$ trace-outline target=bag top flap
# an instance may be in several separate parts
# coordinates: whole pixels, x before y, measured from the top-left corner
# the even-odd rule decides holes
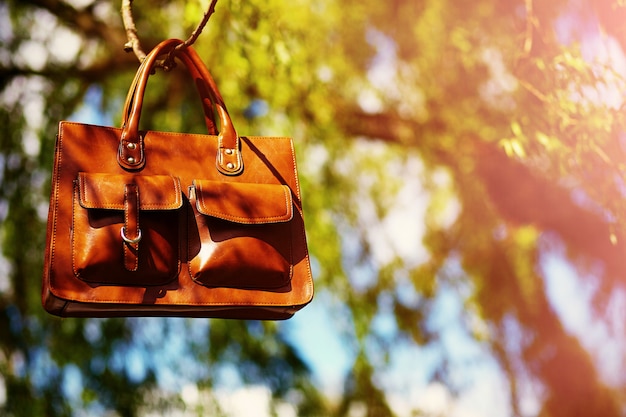
[[[225,182],[206,180],[195,180],[194,184],[196,192],[197,206],[198,211],[202,214],[233,222],[248,224],[264,224],[290,221],[293,216],[293,205],[291,192],[288,186],[280,184],[267,184],[245,183]]]
[[[79,193],[79,201],[81,206],[88,209],[107,209],[124,210],[126,184],[136,184],[139,191],[139,210],[172,210],[182,207],[182,195],[180,182],[178,178],[167,175],[123,175],[80,172],[78,177]]]

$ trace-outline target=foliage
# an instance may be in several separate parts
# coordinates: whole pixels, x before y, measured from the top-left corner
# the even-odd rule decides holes
[[[443,0],[341,1],[223,0],[195,45],[216,78],[240,134],[289,135],[296,138],[307,226],[318,294],[354,361],[338,399],[327,395],[313,381],[310,366],[289,334],[290,324],[172,319],[86,320],[53,318],[42,312],[39,297],[49,182],[56,122],[71,116],[116,125],[124,96],[138,62],[123,50],[125,37],[116,3],[105,0],[11,0],[0,4],[0,240],[0,413],[9,416],[106,414],[129,416],[181,411],[193,415],[228,413],[218,397],[225,385],[264,386],[271,392],[273,412],[289,403],[298,415],[400,415],[384,382],[398,346],[442,349],[428,376],[460,397],[467,386],[460,382],[453,353],[445,353],[445,335],[436,318],[443,299],[451,296],[464,306],[458,317],[459,330],[496,360],[506,384],[510,415],[567,416],[619,416],[626,405],[623,326],[626,266],[625,145],[626,40],[621,23],[626,11],[622,1]],[[152,78],[141,123],[154,129],[202,131],[202,118],[184,71],[175,70]],[[157,0],[133,4],[139,35],[146,48],[168,37],[187,37],[207,2]],[[591,296],[570,301],[592,312],[591,324],[608,330],[602,342],[614,345],[608,373],[602,348],[566,320],[551,289],[554,272],[545,266],[556,257],[576,272],[565,277]]]

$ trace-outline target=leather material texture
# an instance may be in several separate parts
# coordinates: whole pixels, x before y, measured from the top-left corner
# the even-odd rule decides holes
[[[177,56],[186,66],[199,91],[207,122],[208,135],[138,130],[143,98],[150,72],[157,58],[169,52],[182,41],[169,40],[161,43],[145,59],[132,84],[124,107],[122,127],[106,127],[65,121],[60,122],[55,151],[42,288],[42,304],[49,313],[66,317],[175,316],[278,320],[289,318],[313,299],[313,287],[293,142],[287,137],[238,136],[214,81],[193,49],[184,49]]]

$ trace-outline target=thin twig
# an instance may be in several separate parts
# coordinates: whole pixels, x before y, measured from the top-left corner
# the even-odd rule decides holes
[[[212,0],[207,10],[204,14],[203,18],[191,35],[184,43],[177,46],[174,50],[179,50],[191,46],[195,42],[203,30],[212,14],[215,12],[215,7],[218,0]]]
[[[141,63],[146,56],[146,54],[141,46],[134,20],[132,13],[132,4],[133,0],[122,0],[121,12],[123,23],[125,28],[128,41],[124,46],[126,52],[133,51]],[[212,0],[201,21],[188,39],[174,48],[165,61],[156,65],[169,69],[174,67],[173,56],[177,52],[192,45],[197,39],[203,30],[212,14],[215,12],[215,7],[218,0]]]
[[[122,0],[121,13],[128,41],[124,46],[124,50],[127,52],[133,51],[141,63],[146,56],[146,54],[141,47],[132,13],[132,4],[133,0]]]
[[[167,57],[159,66],[163,67],[165,71],[168,71],[175,67],[176,65],[174,58],[177,52],[192,45],[197,39],[201,33],[208,21],[211,16],[215,11],[215,6],[218,0],[212,0],[208,8],[205,12],[201,21],[196,28],[192,33],[190,37],[181,44],[178,45],[169,53]]]

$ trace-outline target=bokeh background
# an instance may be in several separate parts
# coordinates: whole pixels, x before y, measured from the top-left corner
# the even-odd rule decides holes
[[[626,3],[622,0],[221,0],[195,46],[215,77],[240,134],[292,136],[296,143],[308,237],[316,284],[316,299],[291,320],[277,323],[173,318],[98,319],[61,319],[45,314],[39,300],[52,155],[59,119],[118,126],[124,97],[139,61],[123,49],[126,40],[117,0],[4,0],[0,2],[0,414],[4,416],[290,416],[615,417],[626,414],[626,108]],[[157,72],[149,84],[142,120],[145,129],[203,132],[202,110],[184,71]],[[207,0],[139,0],[132,4],[139,36],[146,49],[169,37],[188,38],[208,4]]]

